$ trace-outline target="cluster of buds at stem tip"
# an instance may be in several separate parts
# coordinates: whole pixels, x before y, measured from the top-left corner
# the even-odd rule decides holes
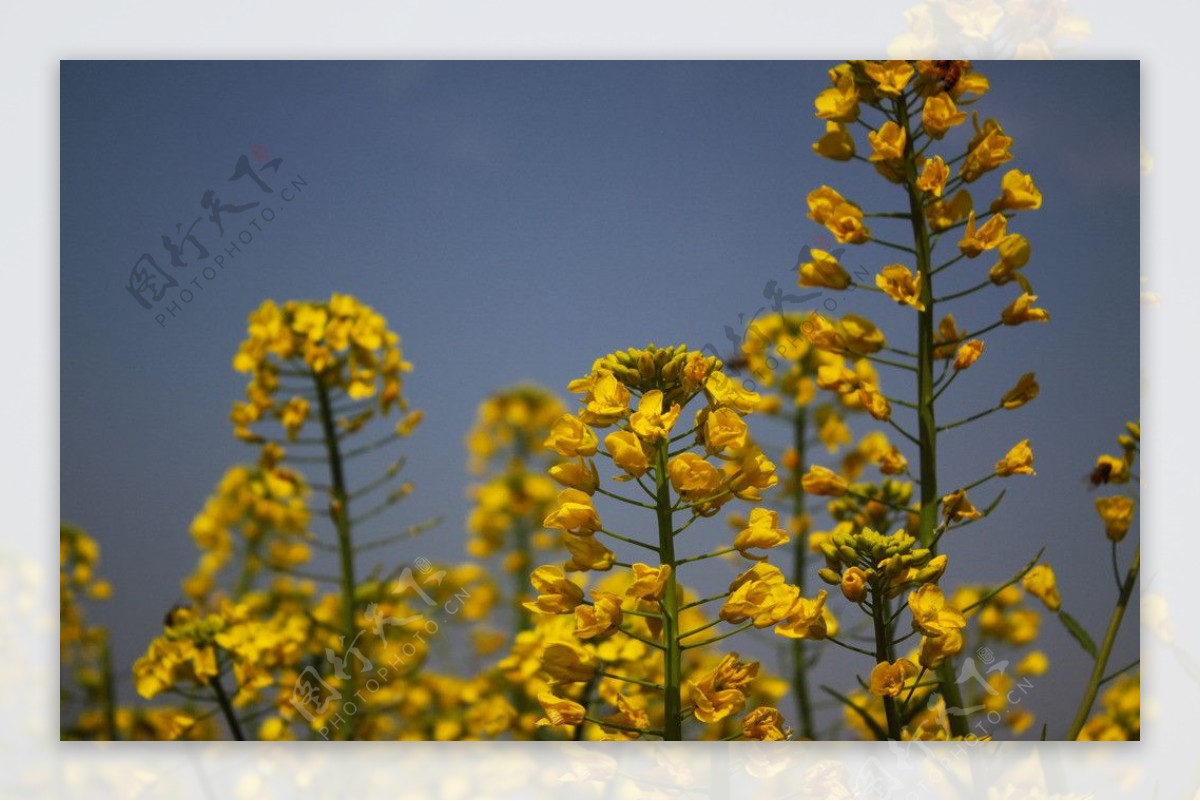
[[[835,531],[819,547],[827,565],[818,572],[819,577],[828,584],[840,587],[847,598],[856,603],[865,600],[869,588],[887,597],[895,597],[908,588],[938,581],[946,569],[947,559],[945,555],[934,556],[928,548],[917,547],[917,540],[902,530],[890,535],[882,534],[870,528],[864,528],[857,532],[842,530]]]

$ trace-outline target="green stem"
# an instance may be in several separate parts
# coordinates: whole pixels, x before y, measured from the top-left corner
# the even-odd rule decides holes
[[[663,739],[675,741],[682,740],[681,689],[682,679],[681,675],[682,651],[679,639],[679,603],[677,587],[677,575],[674,548],[673,506],[671,501],[667,467],[669,443],[663,441],[657,447],[655,477],[656,505],[659,544],[658,549],[661,564],[670,566],[671,570],[662,601],[663,639],[664,645],[664,714]]]
[[[921,279],[921,300],[925,310],[918,312],[918,356],[917,377],[920,462],[920,510],[919,541],[923,546],[931,547],[938,522],[937,431],[934,410],[934,358],[935,304],[933,292],[932,250],[921,191],[917,185],[917,166],[912,147],[912,137],[908,134],[905,145],[905,186],[909,197],[912,233],[916,252],[916,267]],[[948,708],[963,709],[962,701],[951,658],[947,659],[938,670],[943,698]],[[964,714],[951,714],[949,720],[952,734],[961,738],[969,734],[969,722]],[[910,135],[908,109],[902,97],[894,105],[899,126]]]
[[[874,627],[875,645],[875,657],[878,662],[892,662],[889,640],[885,618],[886,611],[882,594],[878,589],[873,589],[872,619]],[[886,717],[888,740],[901,740],[899,715],[895,697],[886,697],[882,699]]]
[[[328,389],[317,373],[313,372],[312,376],[316,390],[323,433],[325,441],[332,488],[330,510],[337,534],[340,574],[341,605],[343,613],[342,635],[347,648],[352,644],[357,636],[356,584],[354,570],[354,558],[349,507],[349,494],[347,490],[339,441],[333,415]],[[354,697],[357,691],[358,664],[356,659],[346,659],[345,669],[349,677],[345,696]],[[357,724],[356,718],[352,717],[347,726],[347,736],[353,739]]]
[[[802,588],[806,586],[807,556],[807,527],[806,496],[801,480],[806,460],[807,410],[802,407],[796,409],[793,424],[794,448],[796,452],[796,467],[792,476],[792,514],[797,526],[797,534],[793,547],[793,567],[792,584]],[[792,639],[792,682],[797,702],[801,736],[811,740],[816,739],[813,719],[812,702],[808,685],[806,643],[802,638]]]
[[[216,699],[229,726],[233,738],[237,741],[245,741],[245,737],[242,731],[240,724],[218,675],[211,678],[209,683],[214,692]]]
[[[1073,723],[1065,739],[1071,741],[1077,740],[1090,712],[1101,684],[1104,680],[1105,670],[1123,618],[1137,580],[1140,569],[1140,546],[1138,547],[1128,570],[1114,609],[1103,641],[1098,651],[1091,676]]]

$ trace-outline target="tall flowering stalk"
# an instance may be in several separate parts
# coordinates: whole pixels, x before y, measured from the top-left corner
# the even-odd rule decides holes
[[[915,381],[913,400],[884,396],[876,387],[857,385],[874,417],[887,422],[919,449],[917,544],[935,554],[943,533],[985,517],[999,499],[981,511],[973,505],[966,492],[994,478],[1033,472],[1033,453],[1027,440],[1020,442],[984,477],[942,496],[938,476],[938,435],[1001,410],[1018,408],[1037,396],[1038,386],[1032,373],[1026,374],[994,406],[954,422],[938,425],[935,403],[955,379],[978,360],[986,347],[982,336],[996,328],[1049,320],[1021,269],[1029,261],[1030,247],[1025,237],[1008,229],[1016,212],[1040,208],[1043,198],[1030,177],[1016,169],[1005,172],[986,221],[967,187],[1010,160],[1012,140],[995,120],[972,117],[974,133],[954,156],[934,152],[948,145],[947,135],[969,120],[965,108],[987,92],[989,82],[965,61],[851,61],[830,69],[831,86],[815,99],[816,116],[826,122],[826,133],[813,147],[819,155],[839,161],[858,161],[871,165],[882,178],[902,191],[904,210],[867,211],[826,185],[808,194],[810,217],[827,228],[840,244],[875,244],[902,255],[906,263],[887,264],[876,276],[874,286],[857,284],[831,254],[813,249],[811,261],[800,266],[801,284],[843,290],[852,287],[878,292],[915,312],[915,350],[889,346],[882,332],[860,319],[816,322],[806,334],[815,347],[859,357],[908,373]],[[1020,287],[1020,294],[999,312],[999,319],[962,331],[952,314],[937,315],[952,302],[985,289],[1012,283]],[[953,735],[967,736],[968,724],[950,657],[956,651],[944,649],[938,673]],[[916,434],[892,420],[892,403],[911,408],[916,418]],[[986,252],[998,258],[981,281],[962,260],[974,260]],[[877,650],[881,668],[891,633],[876,618]],[[862,156],[850,131],[854,124],[865,130],[871,154]],[[939,256],[939,247],[948,235],[956,238],[956,256]],[[883,239],[867,225],[898,227],[896,239]],[[957,280],[968,285],[937,293],[934,285]],[[914,626],[933,637],[933,629],[924,628],[914,607]],[[893,664],[887,677],[896,678]]]
[[[686,533],[697,520],[712,516],[733,500],[761,501],[762,491],[776,485],[775,466],[750,439],[745,418],[761,401],[723,373],[721,361],[682,347],[650,347],[613,353],[596,361],[590,374],[571,383],[568,389],[583,396],[581,410],[558,418],[546,443],[566,460],[551,472],[566,487],[544,525],[561,531],[572,558],[565,570],[549,564],[534,571],[532,581],[539,594],[528,608],[543,614],[574,614],[576,638],[614,644],[590,651],[570,642],[549,642],[543,648],[543,667],[556,689],[538,695],[547,714],[542,724],[581,726],[585,721],[630,735],[682,740],[687,718],[711,726],[745,707],[760,667],[731,652],[713,664],[703,649],[744,630],[774,625],[782,636],[818,638],[825,635],[824,595],[809,601],[757,552],[784,544],[791,539],[772,510],[753,508],[746,525],[729,546],[685,557]],[[680,582],[680,571],[690,563],[735,553],[757,562],[726,589],[706,598],[692,598]],[[598,495],[644,511],[651,517],[651,540],[617,532],[604,523],[593,501]],[[779,740],[786,735],[778,710],[763,705],[746,716],[739,736]],[[565,572],[613,570],[629,571],[593,589],[591,599]],[[662,660],[619,661],[627,641],[658,652]],[[650,562],[621,561],[605,542],[651,554]],[[598,719],[591,710],[593,687],[596,696],[618,708],[615,715]],[[602,486],[596,456],[612,462],[614,489]],[[725,601],[717,618],[705,622],[700,607],[719,600]],[[680,422],[692,401],[699,401],[691,427]],[[721,634],[709,632],[723,623],[735,626]],[[615,490],[621,486],[633,489],[634,498]],[[601,439],[598,430],[613,429]]]

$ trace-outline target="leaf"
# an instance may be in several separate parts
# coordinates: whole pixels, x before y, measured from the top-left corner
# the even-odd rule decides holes
[[[1083,626],[1064,610],[1059,610],[1058,617],[1063,625],[1074,638],[1094,660],[1097,656],[1097,651],[1095,643]]]

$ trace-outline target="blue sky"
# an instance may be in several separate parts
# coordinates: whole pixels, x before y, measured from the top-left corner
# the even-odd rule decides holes
[[[385,556],[395,561],[463,558],[466,473],[462,442],[480,399],[497,388],[528,379],[560,391],[604,352],[653,341],[729,347],[724,327],[738,328],[765,306],[768,281],[793,294],[797,253],[827,241],[805,214],[805,193],[827,182],[871,211],[903,208],[902,195],[863,165],[825,162],[808,149],[822,129],[810,105],[830,65],[812,62],[63,62],[61,77],[61,515],[97,536],[117,597],[95,613],[114,633],[117,665],[129,665],[156,632],[196,557],[187,526],[227,466],[254,455],[232,437],[227,411],[245,383],[229,366],[250,310],[263,301],[354,293],[386,316],[415,367],[406,392],[427,421],[405,448],[415,493],[380,525],[397,527],[441,515],[441,527]],[[1042,546],[1059,575],[1066,606],[1098,636],[1114,598],[1108,550],[1082,476],[1138,410],[1139,71],[1137,62],[1041,62],[981,64],[994,88],[980,107],[1016,138],[1014,165],[1034,175],[1046,198],[1043,210],[1019,217],[1013,227],[1033,242],[1028,275],[1054,321],[990,334],[986,357],[947,392],[943,420],[955,419],[989,405],[1023,373],[1036,370],[1043,394],[1031,405],[943,435],[941,480],[948,486],[976,479],[1019,438],[1033,440],[1038,477],[1009,480],[1007,501],[993,516],[946,543],[954,576],[1003,581]],[[229,204],[267,197],[247,180],[227,182],[243,154],[253,166],[280,157],[278,171],[261,173],[277,190],[299,178],[294,194],[212,280],[168,266],[159,239],[202,214],[201,197],[212,188]],[[1087,660],[1049,617],[1042,642],[1053,664],[1031,693],[1029,704],[1063,728],[1086,679]],[[145,251],[194,295],[160,326],[125,290],[130,270]],[[837,297],[838,311],[868,315],[890,333],[912,329],[912,312],[863,293]],[[964,325],[986,325],[1016,292],[1012,286],[975,294],[953,309]],[[893,252],[869,246],[848,250],[843,263],[872,270],[895,260]],[[982,259],[947,271],[945,287],[968,287],[990,263]],[[1137,658],[1136,616],[1131,614],[1112,664]],[[885,387],[908,395],[907,376],[884,372]],[[697,547],[728,535],[716,521],[697,537]],[[731,571],[717,564],[697,581],[710,587]],[[763,639],[742,649],[772,659]],[[760,435],[782,443],[784,432],[766,425]],[[229,213],[226,243],[242,229]]]

